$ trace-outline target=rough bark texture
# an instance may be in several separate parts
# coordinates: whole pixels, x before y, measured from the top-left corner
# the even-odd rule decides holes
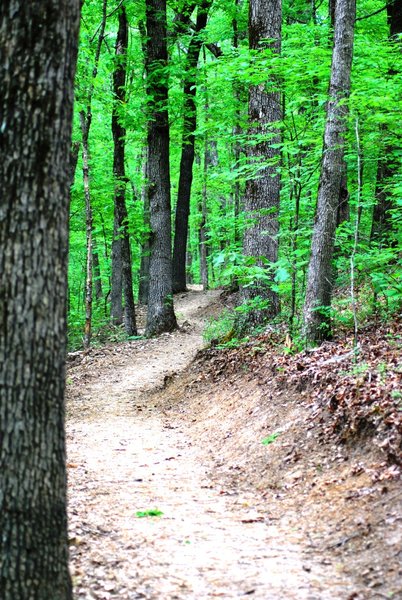
[[[184,82],[184,104],[183,108],[184,116],[179,180],[176,213],[173,258],[173,292],[181,292],[186,290],[186,256],[191,190],[193,175],[193,167],[195,152],[195,133],[197,121],[196,95],[197,89],[197,68],[202,42],[200,34],[206,27],[208,13],[212,0],[204,0],[198,10],[195,29],[189,45],[185,69]]]
[[[146,7],[147,45],[146,54],[147,86],[150,113],[148,123],[147,141],[148,145],[148,184],[150,204],[150,255],[149,288],[146,334],[150,336],[173,330],[177,325],[173,307],[172,288],[170,175],[169,162],[169,129],[167,103],[168,99],[168,86],[166,76],[167,56],[166,25],[166,0],[147,0]]]
[[[355,0],[338,0],[336,4],[334,46],[332,58],[329,100],[327,107],[327,117],[324,138],[324,144],[316,216],[313,234],[304,309],[304,333],[307,343],[317,343],[330,336],[330,318],[329,313],[333,283],[332,260],[334,247],[336,223],[341,184],[344,153],[344,138],[347,128],[347,106],[346,101],[350,92],[350,78],[353,50],[354,26],[356,7]]]
[[[0,4],[0,150],[2,158],[0,164],[0,458],[0,600],[70,600],[72,595],[68,564],[64,422],[64,370],[66,346],[66,309],[69,197],[73,87],[79,20],[79,0],[48,0],[36,1],[10,0]]]
[[[125,198],[126,185],[125,162],[125,143],[126,131],[120,121],[119,112],[120,106],[126,102],[125,86],[126,82],[126,59],[128,43],[128,23],[125,8],[121,7],[119,15],[119,27],[116,42],[116,65],[113,76],[114,102],[112,116],[112,129],[114,145],[114,154],[113,169],[115,180],[114,202],[115,216],[115,222],[120,243],[116,248],[120,250],[121,260],[112,264],[112,268],[116,269],[120,266],[121,272],[122,289],[124,296],[124,321],[126,333],[130,335],[137,335],[132,277],[131,251],[128,227],[128,217]]]
[[[243,246],[245,255],[255,257],[258,264],[263,265],[265,259],[272,263],[277,262],[278,248],[278,218],[280,187],[280,178],[277,173],[279,149],[271,146],[280,142],[280,135],[273,125],[281,119],[282,114],[281,97],[278,91],[267,91],[265,84],[250,87],[249,102],[250,139],[256,135],[270,137],[250,147],[248,151],[249,162],[256,165],[270,160],[271,164],[260,169],[257,176],[247,182],[245,196],[245,212],[250,224],[245,232]],[[282,17],[281,0],[251,0],[249,15],[249,45],[252,50],[262,49],[267,43],[263,40],[270,39],[275,40],[269,44],[273,51],[279,53],[281,45],[281,23]],[[279,297],[268,285],[257,284],[242,289],[242,297],[245,302],[258,297],[270,304],[263,310],[253,310],[248,313],[242,326],[245,330],[263,323],[279,311]]]

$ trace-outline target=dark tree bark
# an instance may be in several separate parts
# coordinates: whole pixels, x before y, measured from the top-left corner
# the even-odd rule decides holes
[[[102,280],[101,275],[100,266],[99,255],[97,247],[96,239],[97,238],[93,237],[92,242],[92,257],[93,269],[94,281],[95,297],[98,302],[103,296]]]
[[[150,255],[149,288],[146,334],[150,336],[175,329],[177,325],[173,307],[172,288],[171,217],[170,186],[168,100],[168,87],[166,70],[167,64],[166,0],[147,0],[146,7],[147,46],[146,53],[147,88],[149,116],[147,136],[148,146],[148,188],[150,204]]]
[[[338,203],[336,224],[337,226],[346,221],[349,221],[350,217],[349,194],[347,178],[347,165],[345,160],[343,160],[342,165],[341,182],[340,187]]]
[[[390,29],[390,36],[394,37],[402,32],[402,4],[401,0],[395,0],[387,3],[387,18]]]
[[[336,223],[341,184],[348,110],[346,101],[350,92],[350,79],[353,51],[354,27],[356,8],[356,0],[337,0],[336,7],[333,51],[327,117],[324,138],[324,144],[316,216],[313,234],[304,310],[304,333],[307,343],[316,343],[330,337],[330,311],[333,282],[332,260],[334,249]]]
[[[65,374],[67,269],[72,107],[79,21],[79,0],[49,0],[35,1],[11,0],[0,4],[0,124],[0,185],[1,193],[0,216],[0,562],[0,600],[72,600],[72,593],[68,565],[64,415],[64,378]]]
[[[212,0],[203,0],[198,9],[195,29],[189,45],[185,69],[183,94],[184,98],[183,110],[184,114],[178,193],[176,211],[173,259],[173,293],[186,291],[186,257],[191,190],[193,175],[193,167],[195,152],[195,133],[197,121],[196,95],[197,89],[197,67],[202,44],[201,33],[206,27],[208,13]]]
[[[125,143],[126,131],[120,120],[119,109],[126,101],[125,85],[126,81],[126,61],[128,42],[128,25],[126,13],[124,6],[119,11],[119,27],[116,42],[116,64],[113,76],[114,102],[112,116],[112,129],[114,145],[114,154],[113,169],[115,180],[114,202],[116,227],[120,243],[114,248],[116,257],[116,249],[120,249],[121,260],[112,263],[112,270],[121,267],[122,290],[124,295],[124,316],[125,330],[128,335],[137,335],[133,289],[131,253],[128,224],[128,217],[125,198],[126,192],[125,153]]]
[[[71,186],[74,184],[76,169],[78,161],[79,150],[80,148],[80,143],[75,141],[72,145],[71,149],[70,158],[70,182]]]
[[[139,290],[139,303],[145,305],[148,303],[149,282],[149,270],[150,254],[149,233],[150,225],[149,206],[148,171],[148,153],[146,148],[143,154],[143,167],[144,183],[141,192],[143,207],[143,219],[145,231],[141,243],[141,260],[140,267]]]
[[[269,138],[250,146],[248,153],[249,163],[257,165],[261,162],[269,161],[273,163],[261,169],[255,178],[248,181],[246,185],[245,202],[245,213],[250,222],[245,232],[243,245],[245,256],[255,257],[258,265],[263,266],[265,262],[276,263],[278,254],[278,218],[280,187],[280,177],[277,170],[280,153],[279,149],[271,146],[280,142],[280,135],[274,124],[282,118],[281,96],[279,91],[267,91],[264,84],[250,87],[249,98],[250,137],[271,135]],[[269,45],[275,53],[279,53],[281,46],[281,29],[282,13],[281,0],[251,0],[249,12],[249,44],[251,50],[259,50],[267,46],[266,39],[273,40]],[[245,317],[241,327],[245,330],[263,324],[267,319],[277,314],[279,310],[279,297],[267,284],[257,283],[251,287],[242,287],[242,297],[245,302],[259,297],[268,303],[267,308],[250,311]]]
[[[116,211],[115,212],[111,259],[112,261],[111,278],[111,305],[110,309],[111,313],[111,319],[114,325],[121,325],[123,322],[123,307],[122,296],[123,292],[122,283],[122,263],[121,238],[119,235],[119,230]]]

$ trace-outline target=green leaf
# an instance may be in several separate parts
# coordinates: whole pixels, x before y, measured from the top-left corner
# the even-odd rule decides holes
[[[262,440],[262,444],[265,445],[269,445],[275,441],[279,436],[282,433],[280,432],[276,432],[272,434],[271,434]]]

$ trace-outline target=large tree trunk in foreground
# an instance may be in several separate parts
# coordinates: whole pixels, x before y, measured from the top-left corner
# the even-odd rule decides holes
[[[245,198],[245,213],[250,222],[244,234],[244,255],[250,257],[255,257],[257,264],[263,266],[267,263],[276,263],[278,254],[278,218],[280,187],[280,177],[277,172],[280,150],[271,146],[280,142],[280,134],[275,125],[282,117],[281,97],[279,91],[266,91],[266,84],[251,86],[249,93],[249,116],[251,141],[257,136],[272,136],[248,147],[249,163],[257,165],[268,160],[272,163],[260,169],[254,179],[247,180]],[[251,50],[260,50],[267,44],[266,40],[275,40],[268,43],[274,52],[279,53],[281,46],[281,29],[282,13],[281,0],[251,0],[249,15],[249,44]],[[251,301],[259,297],[264,303],[264,308],[250,310],[245,317],[241,329],[246,330],[264,323],[269,318],[277,314],[279,310],[279,301],[277,293],[273,291],[267,283],[256,282],[251,286],[242,288],[242,297],[244,301]]]
[[[186,257],[191,191],[193,175],[193,166],[195,154],[195,135],[197,120],[196,94],[197,90],[197,68],[202,42],[200,34],[206,27],[208,11],[212,0],[204,0],[198,9],[195,31],[194,32],[189,45],[185,69],[184,82],[184,103],[183,110],[184,114],[180,168],[176,214],[173,259],[173,292],[181,292],[186,290]]]
[[[307,343],[316,343],[328,338],[330,334],[330,311],[333,282],[333,270],[332,261],[334,249],[336,223],[340,192],[344,156],[345,134],[347,130],[347,118],[348,110],[346,102],[350,92],[350,78],[353,50],[354,26],[356,7],[356,0],[337,0],[336,5],[334,39],[329,97],[319,189],[316,216],[312,241],[311,255],[308,272],[306,295],[304,309],[304,333]]]
[[[166,79],[167,52],[166,29],[166,0],[147,0],[146,8],[147,40],[146,62],[147,78],[147,88],[150,116],[148,123],[148,188],[150,204],[150,254],[148,306],[146,334],[150,336],[173,330],[177,325],[173,307],[172,288],[170,175],[169,162],[169,128],[167,103],[168,99],[168,85]]]
[[[125,8],[121,7],[119,15],[119,27],[116,42],[116,65],[113,76],[114,102],[112,116],[112,129],[114,145],[114,152],[113,171],[115,179],[114,201],[115,221],[119,243],[114,245],[114,253],[117,249],[120,253],[120,262],[115,261],[111,268],[121,268],[121,290],[124,296],[124,320],[126,333],[131,336],[137,335],[132,275],[131,251],[128,226],[128,217],[125,198],[126,194],[125,153],[125,142],[126,130],[120,120],[119,110],[126,102],[125,86],[126,82],[126,59],[128,43],[128,23]],[[112,278],[112,283],[117,281],[117,277]]]
[[[64,385],[66,341],[66,308],[69,198],[73,87],[79,20],[79,0],[51,0],[33,1],[11,0],[0,4],[0,121],[2,125],[0,135],[0,186],[2,197],[0,209],[0,574],[0,600],[71,600],[72,594],[68,565],[64,420]]]

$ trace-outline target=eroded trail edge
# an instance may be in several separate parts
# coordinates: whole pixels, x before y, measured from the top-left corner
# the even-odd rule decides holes
[[[70,502],[71,558],[76,597],[129,600],[139,598],[168,600],[220,598],[293,599],[360,598],[353,580],[332,561],[323,556],[305,528],[297,527],[297,513],[271,495],[269,501],[254,487],[232,485],[219,469],[226,457],[220,457],[216,439],[233,436],[219,407],[219,389],[208,399],[210,419],[199,425],[200,403],[196,386],[176,402],[174,389],[167,395],[163,388],[175,373],[184,371],[203,344],[202,329],[205,319],[219,311],[217,292],[192,291],[178,298],[176,308],[182,327],[180,331],[152,340],[121,344],[94,351],[78,366],[69,370],[68,455]],[[229,469],[243,469],[240,446],[238,461],[229,465]],[[138,512],[159,511],[159,516],[138,517]],[[214,442],[209,446],[209,428],[215,426]]]

